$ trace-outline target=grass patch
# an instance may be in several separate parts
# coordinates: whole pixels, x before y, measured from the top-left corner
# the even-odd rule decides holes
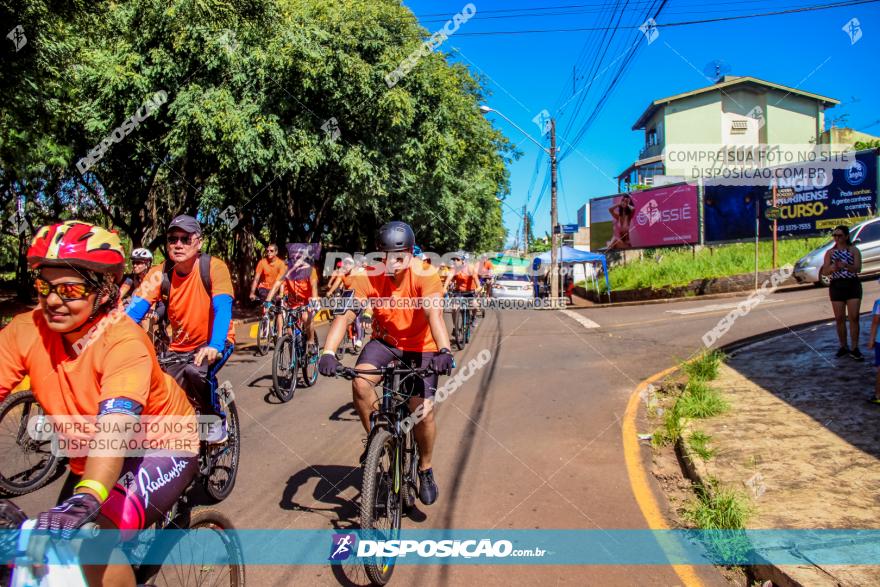
[[[688,445],[690,449],[704,461],[710,460],[715,454],[715,450],[709,447],[710,438],[712,437],[700,431],[694,431],[688,438]]]
[[[724,361],[726,357],[722,351],[714,350],[710,351],[705,351],[692,360],[681,364],[681,368],[688,376],[690,380],[710,381],[716,379],[719,372],[720,364]]]
[[[735,243],[702,248],[694,256],[691,247],[677,247],[645,250],[645,259],[629,262],[625,265],[617,265],[609,269],[609,278],[613,290],[625,290],[650,287],[654,288],[682,286],[698,279],[722,277],[749,273],[755,270],[754,243]],[[828,241],[827,236],[807,239],[786,239],[778,241],[778,265],[793,264],[807,253]],[[772,241],[761,241],[759,245],[759,270],[766,271],[772,269]],[[604,279],[600,281],[601,292],[605,291]]]
[[[651,444],[656,448],[668,445],[677,441],[681,436],[683,424],[684,426],[677,400],[664,413],[663,423],[652,435]]]
[[[691,379],[686,386],[685,391],[676,403],[680,415],[685,418],[696,419],[713,417],[726,411],[729,406],[723,399],[717,389],[713,388],[703,381]]]
[[[687,521],[698,528],[705,530],[743,530],[752,510],[747,497],[743,494],[730,488],[721,487],[717,483],[713,483],[708,487],[699,484],[696,489],[697,495],[695,500],[685,508],[684,516]]]

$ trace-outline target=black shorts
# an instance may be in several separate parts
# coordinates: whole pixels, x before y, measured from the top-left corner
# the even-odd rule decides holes
[[[837,279],[832,279],[829,290],[830,300],[833,302],[845,302],[852,299],[862,299],[863,296],[862,285],[858,278],[839,278]]]
[[[439,353],[432,352],[403,351],[377,339],[371,339],[363,348],[357,360],[355,368],[368,364],[378,367],[383,367],[395,360],[399,360],[412,368],[427,368],[430,364],[432,358]],[[433,398],[437,388],[439,377],[436,373],[424,378],[414,376],[404,378],[402,382],[403,390],[410,395],[429,399]]]
[[[257,299],[261,302],[266,302],[268,294],[270,290],[266,288],[258,287],[256,293]]]

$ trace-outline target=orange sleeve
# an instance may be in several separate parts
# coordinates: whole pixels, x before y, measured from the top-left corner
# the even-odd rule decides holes
[[[361,273],[351,275],[351,288],[355,291],[354,296],[358,299],[365,300],[373,295],[373,289],[369,277],[366,273],[361,272]]]
[[[7,326],[0,331],[0,401],[6,398],[12,389],[18,385],[27,374],[26,355],[22,347],[29,349],[35,338],[36,327],[29,312],[18,316]]]
[[[160,264],[152,267],[145,276],[134,295],[147,301],[151,304],[157,301],[161,298],[161,285],[162,281],[160,278],[164,264]]]
[[[231,280],[231,276],[227,265],[221,260],[212,256],[210,267],[211,278],[212,296],[226,294],[230,296],[234,299],[234,292]]]
[[[139,402],[142,406],[146,406],[149,393],[152,370],[151,358],[143,340],[139,340],[133,332],[126,333],[117,326],[108,341],[107,345],[104,350],[100,383],[100,391],[99,402],[110,398],[123,397]]]
[[[417,288],[416,295],[420,297],[442,296],[444,292],[443,289],[443,284],[439,277],[438,273],[435,271],[419,277],[416,281]]]

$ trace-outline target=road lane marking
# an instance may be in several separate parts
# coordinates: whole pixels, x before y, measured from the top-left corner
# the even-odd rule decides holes
[[[664,311],[667,313],[683,315],[703,313],[736,308],[743,301],[718,304],[713,304],[699,307]],[[781,302],[781,299],[766,299],[761,302],[761,304]]]
[[[670,527],[663,515],[649,484],[647,473],[643,467],[639,442],[636,429],[636,418],[642,393],[650,384],[663,378],[677,370],[678,367],[671,367],[650,377],[639,384],[629,398],[622,424],[623,445],[626,467],[633,494],[651,530],[668,530]],[[702,582],[699,578],[693,566],[687,565],[672,565],[673,570],[681,579],[685,586],[701,586]]]
[[[582,315],[572,311],[568,310],[561,310],[561,313],[566,315],[570,317],[578,322],[586,328],[590,329],[594,328],[598,328],[601,326],[599,324],[589,319]]]

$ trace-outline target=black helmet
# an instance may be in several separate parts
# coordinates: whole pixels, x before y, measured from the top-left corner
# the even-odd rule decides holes
[[[407,224],[401,221],[393,221],[383,225],[379,230],[377,240],[377,247],[379,251],[386,252],[412,251],[415,244],[415,238],[412,228]]]

